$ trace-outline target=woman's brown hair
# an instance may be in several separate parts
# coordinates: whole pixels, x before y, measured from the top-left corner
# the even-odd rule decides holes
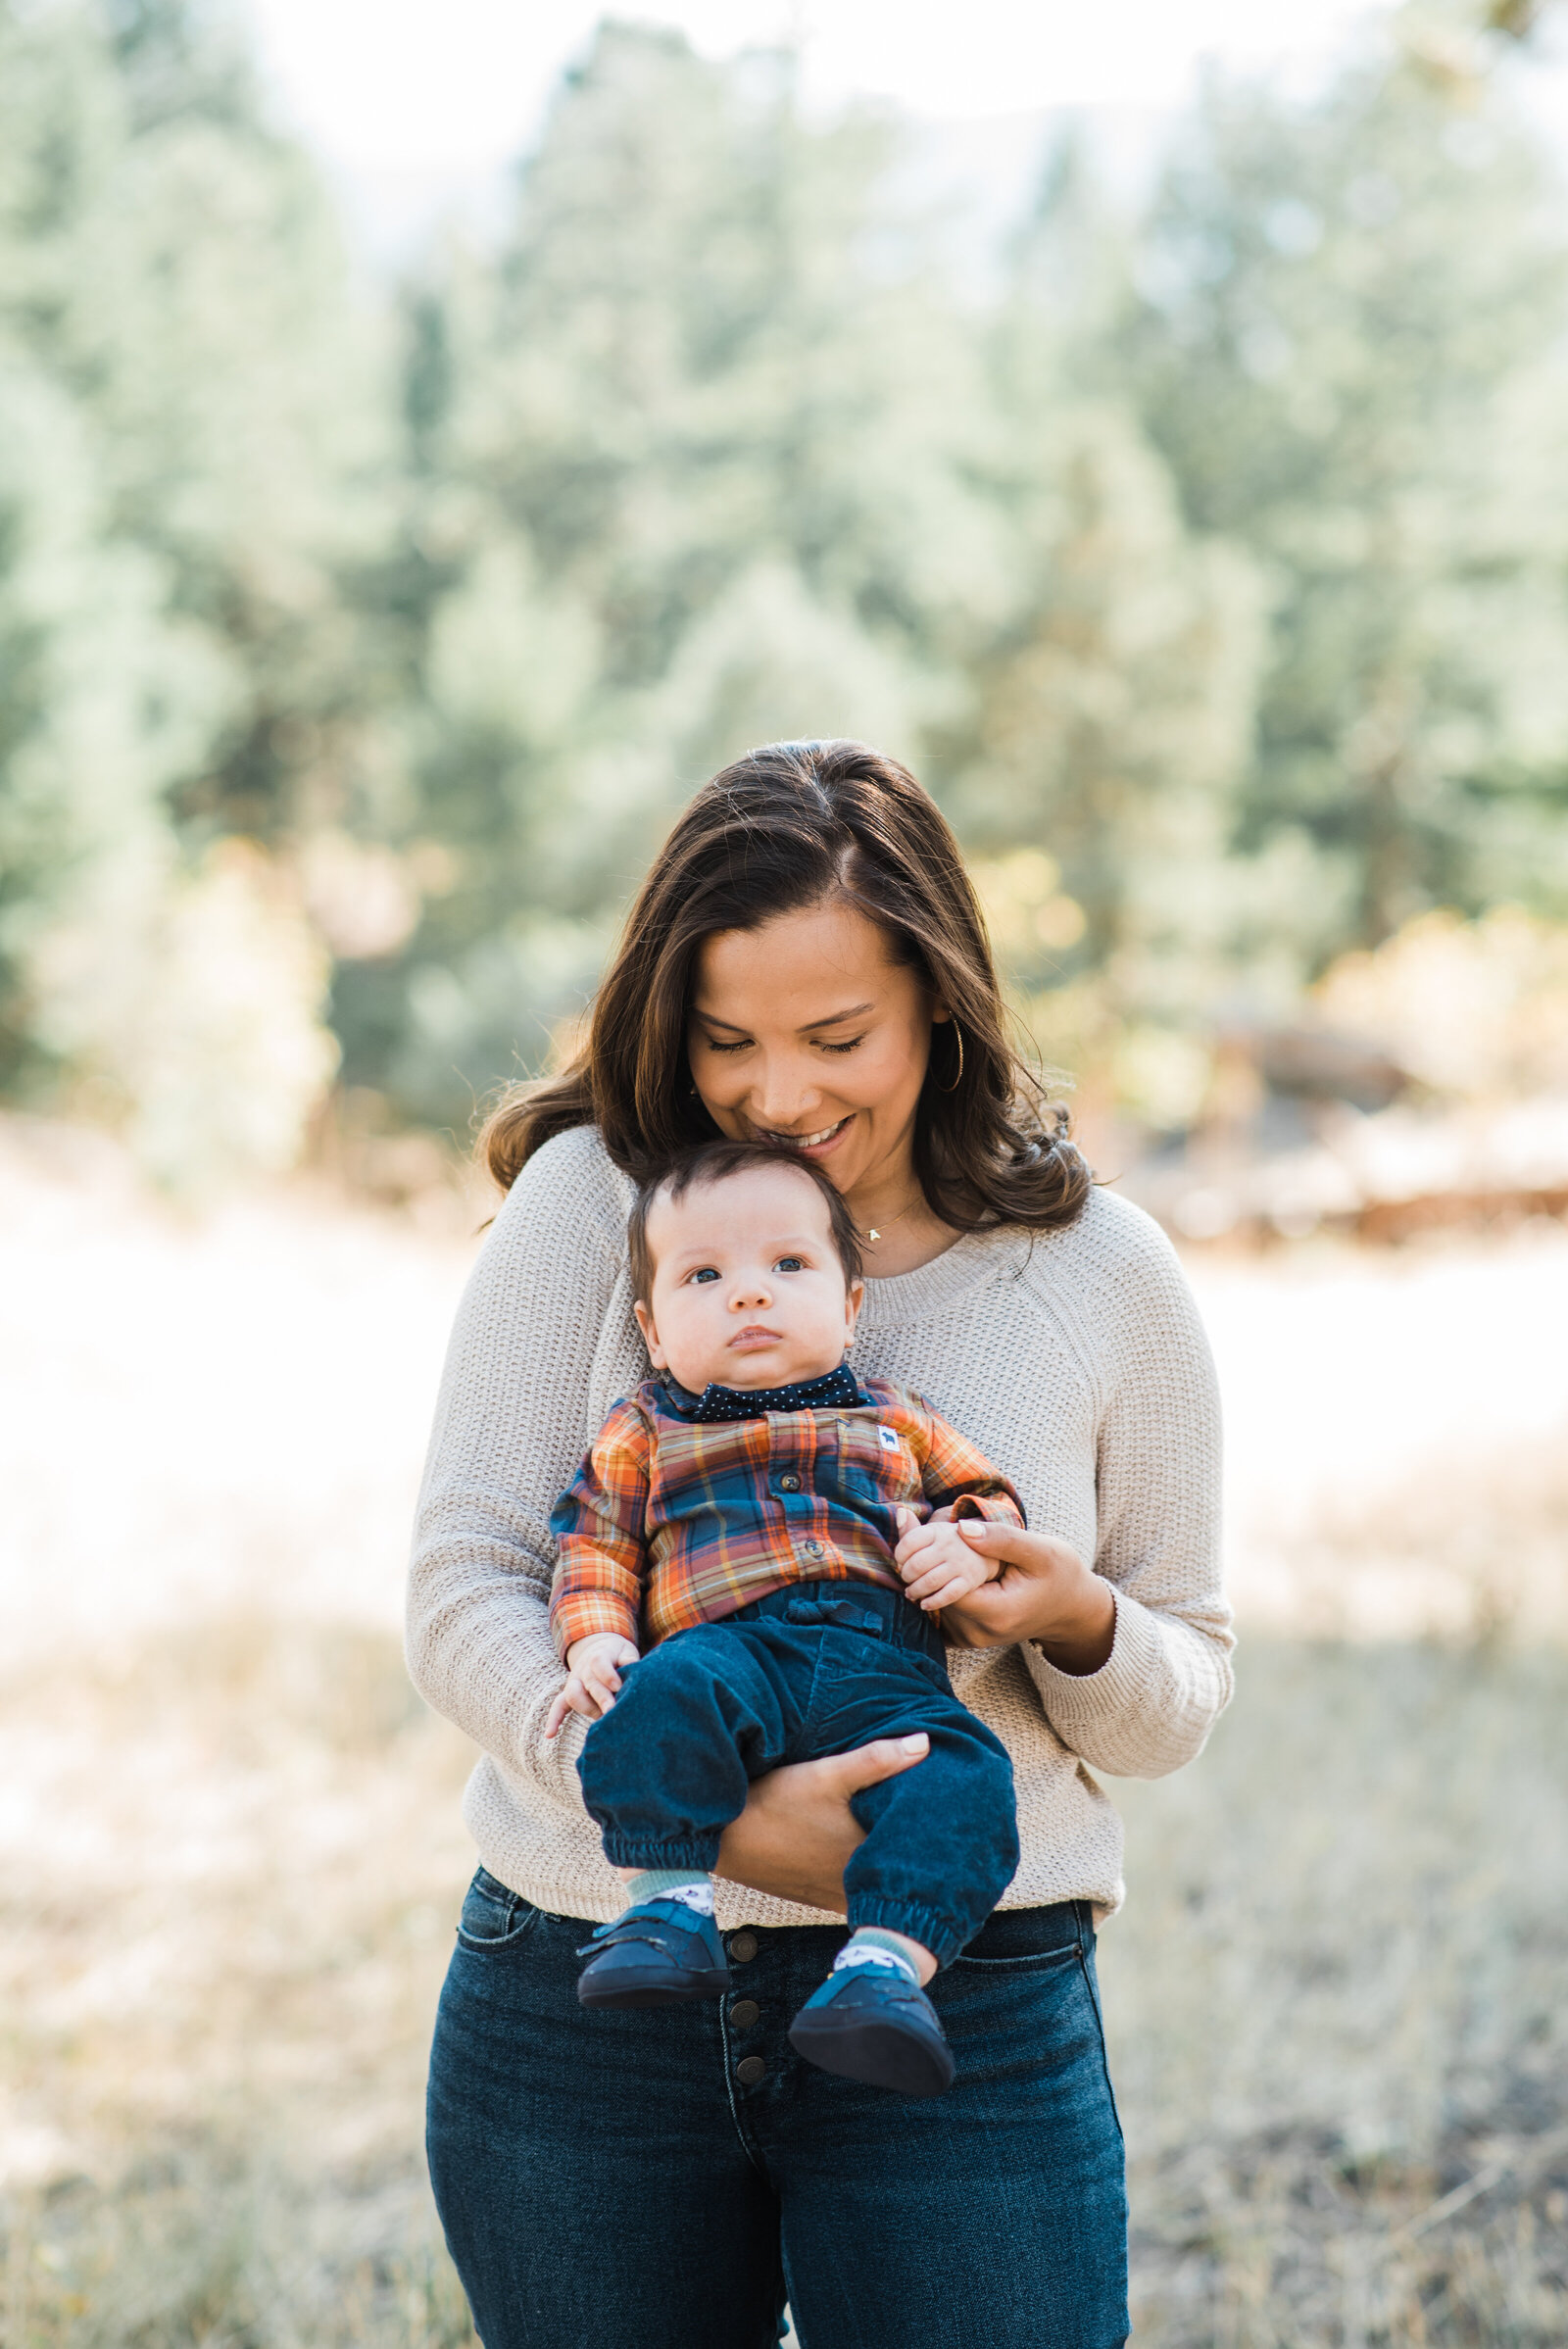
[[[774,744],[751,752],[708,782],[675,822],[633,905],[617,952],[594,1000],[586,1047],[560,1077],[514,1087],[487,1118],[478,1147],[497,1184],[507,1190],[534,1151],[564,1130],[596,1123],[612,1159],[639,1183],[690,1146],[719,1138],[689,1074],[686,1033],[695,960],[702,940],[838,898],[868,916],[952,1015],[934,1031],[931,1060],[915,1112],[914,1168],[931,1212],[959,1232],[1000,1223],[1041,1232],[1073,1222],[1085,1202],[1092,1177],[1067,1136],[1065,1112],[1046,1106],[1039,1088],[1006,1039],[1005,1014],[982,916],[955,837],[931,798],[902,764],[851,740]]]

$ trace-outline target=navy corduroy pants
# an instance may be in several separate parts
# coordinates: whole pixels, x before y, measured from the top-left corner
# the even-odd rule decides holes
[[[954,1695],[936,1624],[900,1593],[869,1584],[836,1581],[789,1587],[718,1622],[676,1633],[627,1669],[616,1703],[587,1733],[579,1765],[585,1806],[604,1834],[606,1855],[615,1867],[714,1869],[722,1829],[742,1812],[749,1782],[784,1764],[844,1752],[881,1738],[924,1731],[931,1748],[919,1765],[855,1794],[851,1807],[866,1835],[844,1874],[849,1922],[904,1933],[948,1966],[990,1916],[1017,1869],[1018,1847],[1010,1762],[1000,1740]]]

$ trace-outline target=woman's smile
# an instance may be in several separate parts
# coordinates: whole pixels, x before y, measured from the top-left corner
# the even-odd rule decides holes
[[[852,1112],[816,1132],[802,1135],[758,1125],[754,1129],[758,1139],[793,1149],[803,1153],[821,1155],[842,1137],[856,1113]]]

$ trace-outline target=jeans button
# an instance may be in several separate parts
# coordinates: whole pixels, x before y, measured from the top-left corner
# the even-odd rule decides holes
[[[751,2029],[760,2020],[760,2007],[756,2001],[749,1999],[740,1999],[731,2006],[729,2018],[732,2028],[743,2031]]]
[[[759,1952],[756,1934],[748,1930],[742,1930],[732,1936],[729,1943],[729,1955],[735,1962],[743,1964],[751,1962]]]
[[[756,2085],[762,2080],[766,2073],[766,2065],[760,2056],[748,2056],[737,2065],[735,2077],[739,2084],[748,2087]]]

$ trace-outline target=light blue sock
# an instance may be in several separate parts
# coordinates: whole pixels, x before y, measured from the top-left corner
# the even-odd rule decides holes
[[[711,1879],[702,1871],[675,1868],[647,1870],[633,1878],[625,1887],[628,1905],[634,1906],[658,1897],[674,1898],[700,1914],[712,1916],[714,1904]]]
[[[833,1972],[855,1965],[865,1964],[882,1969],[892,1963],[918,1986],[918,1976],[915,1966],[898,1936],[881,1929],[861,1927],[855,1930],[850,1940],[835,1958]]]

